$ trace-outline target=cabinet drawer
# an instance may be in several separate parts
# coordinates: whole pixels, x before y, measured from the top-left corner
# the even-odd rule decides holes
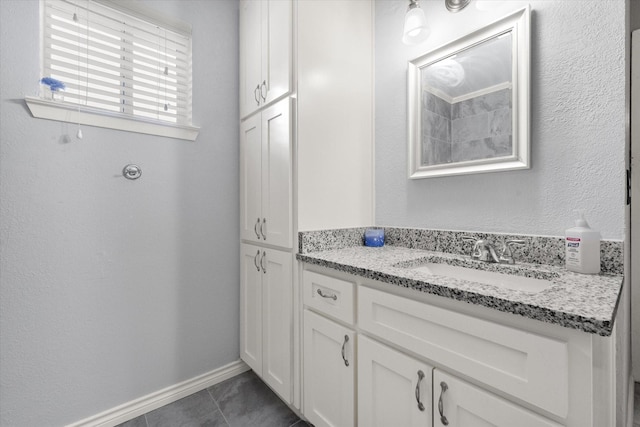
[[[568,343],[513,328],[365,287],[360,287],[358,301],[358,320],[360,328],[406,349],[504,392],[535,405],[565,419],[568,412],[569,388],[568,384],[569,358]]]
[[[304,304],[322,313],[330,316],[349,324],[354,324],[354,283],[328,276],[305,270],[303,273]]]

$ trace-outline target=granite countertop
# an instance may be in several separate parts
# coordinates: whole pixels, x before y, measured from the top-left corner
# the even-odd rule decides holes
[[[518,263],[514,265],[488,263],[471,260],[468,256],[395,246],[373,247],[355,246],[346,248],[298,254],[297,259],[302,262],[330,268],[363,277],[444,297],[479,305],[541,321],[604,336],[611,336],[619,297],[623,282],[623,276],[611,274],[592,275],[573,273],[561,267],[536,264]],[[537,293],[509,289],[432,274],[412,268],[427,262],[442,263],[535,278],[550,280],[553,285]]]

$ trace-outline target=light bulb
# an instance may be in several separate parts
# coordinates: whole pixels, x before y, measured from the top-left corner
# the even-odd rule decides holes
[[[426,19],[424,12],[417,4],[412,5],[405,16],[404,29],[402,42],[407,45],[415,45],[425,41],[431,32],[427,26]]]

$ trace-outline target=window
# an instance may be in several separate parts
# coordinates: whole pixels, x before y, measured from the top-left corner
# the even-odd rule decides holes
[[[191,31],[180,31],[169,25],[163,25],[155,16],[149,19],[143,14],[122,8],[122,2],[117,3],[106,0],[43,0],[43,75],[62,81],[65,85],[62,104],[82,111],[172,126],[191,127]]]

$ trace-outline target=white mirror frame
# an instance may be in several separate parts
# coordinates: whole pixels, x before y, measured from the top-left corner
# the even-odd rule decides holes
[[[530,169],[529,118],[530,69],[530,8],[528,6],[486,26],[409,62],[408,71],[408,156],[409,178],[413,179],[522,169]],[[512,32],[512,142],[513,153],[509,156],[433,165],[422,165],[421,128],[421,69],[489,39],[508,32]]]

